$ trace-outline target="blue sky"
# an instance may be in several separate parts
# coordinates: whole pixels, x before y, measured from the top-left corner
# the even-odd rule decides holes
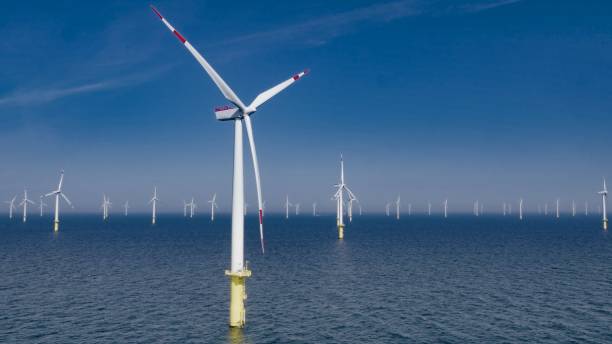
[[[265,199],[270,209],[279,208],[285,195],[306,207],[316,200],[322,208],[333,209],[331,185],[337,181],[339,154],[346,156],[347,181],[368,211],[383,211],[385,202],[401,194],[404,201],[423,207],[429,200],[438,206],[448,196],[451,209],[470,210],[473,199],[480,199],[488,208],[498,208],[502,201],[525,197],[528,208],[560,197],[566,209],[571,200],[596,202],[602,176],[611,176],[609,127],[612,122],[612,4],[605,1],[562,2],[521,0],[401,1],[317,1],[263,2],[157,1],[153,4],[203,54],[244,101],[307,67],[312,73],[259,109],[253,120],[261,167]],[[217,191],[222,209],[228,210],[231,192],[233,126],[214,120],[213,107],[227,103],[197,63],[151,11],[146,1],[69,2],[26,1],[4,5],[0,35],[0,148],[2,157],[0,196],[7,200],[26,186],[35,196],[53,189],[59,169],[66,169],[66,191],[81,212],[97,210],[104,191],[117,206],[128,198],[135,210],[144,210],[154,184],[158,185],[163,211],[180,210],[182,200],[193,196],[202,201]],[[247,198],[256,204],[250,160],[246,159]]]

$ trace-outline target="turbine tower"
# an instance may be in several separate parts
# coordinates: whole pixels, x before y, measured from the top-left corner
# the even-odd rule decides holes
[[[584,205],[585,213],[584,211],[586,217],[587,215],[588,217],[588,203],[586,200]]]
[[[296,216],[299,215],[300,207],[300,203],[296,203],[295,206],[295,214]]]
[[[190,203],[188,203],[188,205],[190,210],[190,214],[189,217],[192,218],[193,218],[195,209],[197,206],[195,202],[193,196]]]
[[[101,207],[103,211],[103,220],[105,221],[108,219],[109,215],[109,208],[111,205],[111,203],[109,199],[104,193],[103,196],[103,201]]]
[[[48,204],[44,203],[43,198],[45,196],[41,195],[40,198],[39,202],[40,212],[40,217],[44,216],[43,215],[43,208],[47,206],[47,205]]]
[[[245,287],[246,278],[250,276],[251,272],[245,264],[244,255],[244,183],[243,160],[243,121],[246,126],[247,135],[249,143],[254,171],[258,199],[260,239],[262,253],[264,252],[263,229],[263,218],[262,197],[258,161],[250,116],[263,104],[305,75],[307,71],[300,72],[287,80],[259,94],[247,107],[205,59],[153,6],[154,11],[168,29],[172,32],[200,64],[227,100],[231,102],[234,106],[227,106],[215,109],[216,119],[223,121],[230,120],[234,122],[234,165],[232,196],[232,234],[231,269],[225,272],[230,278],[231,282],[230,297],[230,327],[243,327],[245,323],[245,313],[244,302],[246,298]]]
[[[128,216],[129,202],[130,201],[126,201],[124,204],[124,216]]]
[[[215,221],[214,220],[215,213],[215,209],[218,208],[216,201],[216,194],[215,192],[212,199],[207,202],[211,204],[211,222]]]
[[[312,211],[313,217],[317,216],[317,211],[316,213],[317,208],[317,204],[315,201],[312,205]]]
[[[576,211],[576,207],[575,202],[576,201],[572,200],[572,217],[575,217]]]
[[[184,206],[184,217],[188,216],[187,215],[187,209],[189,205],[188,204],[185,200],[183,200]]]
[[[559,200],[557,197],[556,204],[556,218],[559,218],[560,214],[559,213]]]
[[[390,209],[391,203],[387,203],[385,206],[385,208],[386,216],[390,216]]]
[[[431,202],[428,201],[428,209],[427,213],[428,211],[428,216],[431,216]]]
[[[23,207],[23,222],[25,223],[27,220],[27,207],[28,203],[34,205],[35,203],[31,200],[28,199],[27,194],[27,190],[24,189],[24,196],[23,200],[18,205]]]
[[[333,186],[337,188],[337,192],[333,195],[337,202],[337,216],[338,238],[343,240],[344,234],[344,221],[343,217],[344,213],[344,195],[346,192],[349,202],[349,211],[350,209],[350,199],[357,200],[356,196],[353,193],[348,187],[345,182],[344,173],[344,168],[343,157],[341,153],[340,160],[340,183]],[[353,214],[348,214],[351,216]]]
[[[12,219],[13,217],[13,210],[16,210],[15,204],[16,196],[17,198],[16,194],[10,201],[5,201],[5,203],[9,204],[9,219]]]
[[[288,194],[286,197],[285,207],[286,211],[286,219],[290,218],[289,217],[289,207],[294,205],[290,203],[288,198]]]
[[[607,196],[608,192],[607,190],[605,178],[603,180],[603,190],[597,193],[602,196],[602,203],[601,207],[602,211],[602,220],[603,230],[607,230],[608,226],[607,209]]]
[[[56,233],[59,229],[59,207],[60,203],[59,200],[61,196],[67,204],[73,208],[72,204],[66,196],[62,191],[64,173],[63,169],[60,173],[60,178],[58,186],[56,190],[49,193],[44,196],[46,197],[55,196],[55,200],[54,223],[54,230]]]
[[[156,217],[157,207],[156,205],[158,200],[157,195],[157,187],[154,187],[154,193],[152,198],[148,203],[148,204],[152,204],[152,224],[155,225],[156,223]]]
[[[444,218],[447,218],[448,203],[448,199],[445,199],[444,204]]]
[[[400,218],[400,205],[401,199],[399,195],[398,196],[395,202],[396,208],[396,219],[399,220]]]
[[[519,219],[522,220],[523,220],[523,200],[524,199],[520,198],[519,203]]]

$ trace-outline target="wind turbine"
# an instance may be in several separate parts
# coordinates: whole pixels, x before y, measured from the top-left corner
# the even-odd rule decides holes
[[[47,205],[48,204],[44,203],[43,198],[44,196],[41,195],[40,198],[39,202],[41,203],[39,203],[40,209],[40,215],[42,218],[43,214],[43,208],[47,206]]]
[[[290,218],[289,217],[289,207],[294,205],[290,203],[288,198],[288,194],[286,197],[285,207],[286,211],[286,219]]]
[[[576,207],[575,202],[576,201],[572,200],[572,217],[575,217],[576,211]]]
[[[156,223],[156,213],[157,209],[156,205],[158,200],[160,200],[157,197],[157,187],[154,187],[154,193],[152,198],[148,203],[148,204],[152,204],[152,224],[155,225]]]
[[[524,199],[520,198],[519,203],[519,219],[522,220],[523,220],[523,200]]]
[[[124,204],[124,216],[128,216],[129,202],[130,201],[126,201]]]
[[[428,216],[431,216],[431,202],[428,201]]]
[[[408,203],[408,216],[411,216],[412,208],[412,204],[410,203]]]
[[[585,209],[584,207],[585,211],[585,216],[588,216],[588,203],[589,202],[585,201]]]
[[[601,209],[603,210],[602,213],[602,220],[603,230],[607,230],[608,226],[607,209],[607,198],[608,190],[607,190],[605,178],[603,180],[603,190],[597,193],[602,196],[602,204]]]
[[[211,222],[215,221],[214,220],[215,210],[215,208],[218,208],[216,201],[216,194],[215,192],[212,199],[207,202],[211,204]]]
[[[400,218],[400,204],[401,200],[399,194],[395,202],[396,208],[396,219],[399,220]]]
[[[25,223],[27,220],[27,204],[29,203],[33,205],[35,204],[33,201],[28,199],[27,194],[27,190],[24,189],[24,196],[23,200],[19,203],[19,206],[23,206],[23,222]]]
[[[506,216],[506,204],[504,201],[503,206],[503,216]]]
[[[312,211],[313,217],[317,216],[317,211],[316,213],[317,208],[317,204],[315,201],[312,205]]]
[[[194,198],[192,197],[191,201],[188,205],[190,209],[190,218],[193,218],[195,209],[197,206],[195,202],[194,203]]]
[[[387,203],[385,206],[385,208],[386,216],[390,216],[390,209],[391,203]]]
[[[296,216],[299,215],[300,207],[300,203],[296,203],[295,206],[295,214]]]
[[[339,239],[343,239],[344,235],[344,221],[343,217],[344,213],[343,206],[344,208],[344,193],[346,193],[349,201],[349,203],[351,199],[357,200],[356,196],[353,193],[348,187],[345,182],[344,173],[344,168],[343,157],[341,153],[340,160],[340,182],[334,185],[337,189],[336,194],[335,192],[334,197],[337,201],[337,215],[338,221],[337,225],[338,229],[338,235]],[[350,211],[350,205],[349,208]]]
[[[359,216],[362,216],[362,208],[361,203],[358,203],[359,211]]]
[[[111,203],[109,199],[104,193],[103,196],[103,201],[101,207],[103,211],[103,220],[105,221],[108,219],[109,215],[109,208],[111,205]]]
[[[444,204],[444,218],[447,218],[448,203],[448,199],[445,199]]]
[[[232,216],[232,240],[231,269],[225,273],[231,278],[230,305],[230,327],[243,327],[245,323],[245,313],[244,302],[246,298],[245,289],[245,279],[251,275],[251,271],[245,266],[244,255],[244,197],[243,146],[243,139],[242,126],[244,121],[246,127],[254,171],[258,199],[259,211],[260,239],[262,252],[264,252],[263,229],[263,220],[262,197],[258,161],[250,116],[263,104],[305,75],[307,71],[300,72],[287,80],[258,95],[251,104],[246,107],[233,91],[202,56],[153,6],[154,11],[166,26],[179,40],[200,64],[227,100],[231,102],[234,106],[227,106],[215,109],[215,113],[218,120],[234,120],[234,162]]]
[[[60,195],[67,204],[73,208],[72,204],[66,196],[62,191],[64,173],[63,169],[60,173],[60,178],[58,186],[56,190],[49,193],[44,196],[46,197],[55,196],[55,201],[54,224],[54,230],[56,233],[59,229],[59,207],[60,203],[59,201]]]
[[[350,196],[352,195],[349,195],[348,210],[349,223],[352,223],[353,205],[353,203],[357,200],[354,198]]]
[[[188,216],[187,215],[187,209],[189,205],[188,204],[185,200],[183,200],[184,206],[184,217]]]
[[[559,200],[557,197],[556,204],[556,218],[559,218]]]
[[[15,204],[16,196],[17,198],[16,194],[10,201],[5,201],[5,203],[9,204],[9,219],[12,219],[13,217],[13,210],[16,210]]]

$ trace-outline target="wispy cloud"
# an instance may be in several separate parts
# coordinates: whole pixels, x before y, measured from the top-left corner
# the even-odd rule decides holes
[[[292,40],[298,40],[301,42],[313,44],[321,44],[332,38],[345,34],[350,31],[352,27],[360,23],[375,22],[387,22],[402,18],[419,15],[421,12],[417,7],[417,1],[401,0],[398,1],[368,6],[308,20],[280,28],[252,33],[227,40],[224,44],[272,42]]]
[[[520,2],[521,0],[494,0],[496,1],[483,2],[464,5],[459,8],[466,12],[472,13],[484,11]]]
[[[70,86],[57,86],[35,89],[23,89],[14,91],[11,93],[0,97],[0,106],[27,106],[51,102],[63,98],[77,95],[111,90],[139,84],[150,80],[166,71],[170,67],[164,67],[146,74],[136,74],[118,78],[99,81]]]

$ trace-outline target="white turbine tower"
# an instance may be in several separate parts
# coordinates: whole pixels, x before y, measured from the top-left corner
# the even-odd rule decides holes
[[[556,202],[556,218],[559,218],[560,214],[559,213],[559,199],[557,199]]]
[[[428,211],[427,209],[428,216],[431,216],[431,202],[428,201]]]
[[[585,212],[585,216],[588,216],[588,203],[586,200],[584,206]]]
[[[44,216],[43,215],[43,208],[47,206],[47,205],[48,204],[44,203],[43,198],[45,196],[41,195],[40,197],[39,204],[40,210],[39,208],[40,212],[40,217]]]
[[[285,81],[259,94],[247,107],[204,58],[156,9],[152,7],[153,11],[157,14],[164,24],[179,40],[200,64],[227,100],[234,105],[215,109],[217,120],[232,120],[234,124],[234,161],[232,213],[232,235],[231,268],[225,273],[231,278],[230,305],[230,327],[243,327],[245,323],[245,315],[244,302],[246,298],[245,289],[245,280],[252,274],[245,265],[244,255],[244,195],[243,148],[243,121],[246,126],[247,135],[250,147],[256,184],[259,212],[260,238],[262,253],[264,252],[262,195],[260,181],[259,168],[250,116],[263,104],[305,75],[307,71],[299,73]]]
[[[601,207],[602,211],[602,220],[603,230],[607,230],[608,226],[607,209],[607,196],[608,192],[605,179],[603,179],[603,190],[597,193],[602,196],[602,203]]]
[[[313,217],[316,216],[317,216],[317,204],[315,201],[312,205],[312,211]]]
[[[128,216],[129,205],[129,201],[126,201],[124,204],[124,216]]]
[[[299,215],[300,209],[300,203],[296,203],[295,206],[295,214],[296,216]]]
[[[190,210],[190,214],[189,217],[192,218],[193,218],[195,209],[197,206],[195,202],[194,203],[194,198],[192,197],[191,201],[188,205]]]
[[[184,217],[188,216],[187,215],[187,209],[189,205],[188,204],[185,200],[183,200],[184,208],[183,207],[184,211]]]
[[[286,219],[290,218],[289,217],[289,208],[294,205],[290,203],[288,198],[288,194],[286,197],[285,207],[286,213]]]
[[[391,203],[387,203],[385,206],[385,208],[386,216],[390,216],[390,209]]]
[[[448,204],[448,199],[445,199],[444,204],[444,218],[447,218]]]
[[[412,204],[410,203],[408,203],[408,216],[411,216],[412,208]]]
[[[109,209],[111,205],[111,203],[109,199],[104,193],[103,195],[103,201],[101,207],[101,208],[103,212],[103,220],[105,221],[108,219],[109,215]]]
[[[12,219],[13,217],[13,211],[16,210],[15,203],[16,197],[18,196],[14,196],[10,201],[5,201],[5,203],[9,204],[9,219]]]
[[[216,201],[216,194],[215,192],[212,199],[207,202],[211,204],[211,222],[215,221],[214,220],[215,213],[215,209],[218,208]]]
[[[396,219],[399,220],[400,218],[400,205],[401,199],[399,195],[398,196],[395,202],[396,208]]]
[[[60,200],[60,195],[69,206],[73,207],[72,204],[66,196],[62,191],[64,173],[63,169],[60,173],[60,178],[58,186],[56,190],[49,193],[44,196],[46,197],[55,196],[55,200],[54,223],[54,230],[56,233],[59,229],[59,212]]]
[[[23,222],[25,223],[27,220],[27,207],[28,203],[34,205],[35,203],[31,200],[28,199],[27,194],[27,190],[24,190],[24,196],[23,200],[18,205],[23,207]]]
[[[506,204],[504,201],[503,206],[503,210],[502,212],[503,216],[506,216]]]
[[[524,199],[520,198],[519,203],[519,219],[522,220],[523,218],[523,200]]]
[[[338,238],[343,240],[344,234],[344,221],[343,217],[344,213],[343,206],[344,208],[344,193],[346,193],[349,201],[349,203],[351,199],[357,200],[356,196],[353,193],[348,187],[345,182],[344,173],[344,168],[343,157],[341,153],[340,162],[340,183],[333,186],[337,188],[337,192],[333,195],[337,202],[337,216]],[[349,208],[350,211],[350,205]]]
[[[572,200],[572,217],[575,217],[576,211],[576,207],[575,202],[576,201]]]
[[[152,198],[148,203],[148,204],[152,204],[152,224],[155,225],[156,223],[157,202],[159,200],[157,197],[157,187],[154,187],[154,193]]]

